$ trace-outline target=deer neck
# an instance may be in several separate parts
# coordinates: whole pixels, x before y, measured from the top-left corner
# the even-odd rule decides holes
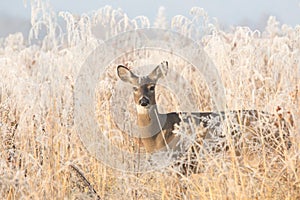
[[[145,131],[147,130],[150,131],[157,126],[160,126],[160,123],[163,127],[163,119],[164,118],[163,115],[158,113],[158,110],[156,105],[151,105],[150,108],[145,108],[141,106],[137,106],[137,120],[139,128]],[[160,128],[161,130],[161,127]]]
[[[158,110],[156,105],[152,105],[149,109],[146,109],[142,107],[137,107],[138,116],[138,127],[141,134],[141,140],[147,152],[153,152],[157,150],[159,150],[165,147],[166,145],[166,139],[164,133],[167,131],[163,129],[166,122],[167,116],[166,114],[160,114],[159,115]]]

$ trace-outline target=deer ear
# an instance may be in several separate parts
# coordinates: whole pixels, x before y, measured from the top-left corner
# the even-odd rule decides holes
[[[117,73],[119,77],[122,81],[127,82],[132,84],[136,84],[138,80],[138,77],[130,71],[131,70],[126,67],[121,65],[120,64],[117,68]]]
[[[149,74],[149,78],[156,81],[158,79],[162,77],[167,75],[168,67],[168,62],[166,61],[164,61],[159,65]]]

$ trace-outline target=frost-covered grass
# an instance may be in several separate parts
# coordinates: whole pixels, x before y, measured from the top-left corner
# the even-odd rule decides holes
[[[42,1],[32,1],[32,29],[28,40],[20,32],[1,39],[0,59],[0,196],[4,199],[80,199],[95,198],[95,195],[71,165],[77,166],[102,199],[182,199],[180,186],[185,184],[187,199],[300,199],[300,138],[299,134],[300,112],[300,26],[292,27],[280,25],[274,18],[270,18],[264,32],[255,31],[245,27],[236,27],[226,32],[218,28],[216,23],[210,21],[203,9],[193,8],[189,17],[175,16],[171,23],[165,23],[162,10],[153,26],[168,28],[189,36],[201,44],[218,68],[223,83],[226,89],[226,101],[229,109],[257,109],[273,113],[279,105],[284,111],[290,111],[294,117],[295,126],[291,134],[292,148],[282,153],[286,156],[273,155],[269,159],[265,151],[259,148],[259,161],[250,164],[232,154],[207,158],[198,162],[203,166],[203,172],[179,180],[172,168],[149,173],[135,174],[118,171],[110,168],[98,161],[87,152],[75,131],[73,111],[74,107],[73,96],[75,80],[81,66],[89,54],[101,41],[116,35],[121,32],[138,28],[152,26],[146,17],[129,18],[121,11],[106,7],[92,13],[80,16],[74,16],[69,13],[54,14]],[[99,77],[99,105],[96,114],[107,117],[100,119],[114,133],[116,128],[111,121],[109,100],[111,96],[110,85],[112,88],[117,80],[114,63],[108,69],[106,77]],[[180,66],[184,66],[184,61],[173,59],[173,66],[177,66],[182,75],[189,77],[199,110],[211,110],[209,92],[204,84],[205,80],[181,70]],[[145,56],[119,58],[115,63],[126,62],[129,66],[145,61],[149,55],[156,61],[160,62],[158,54],[145,53]],[[165,105],[166,111],[171,111],[176,103],[170,95],[164,98],[171,101]],[[137,144],[129,139],[123,143],[126,147]],[[64,29],[58,22],[59,17],[66,21]]]

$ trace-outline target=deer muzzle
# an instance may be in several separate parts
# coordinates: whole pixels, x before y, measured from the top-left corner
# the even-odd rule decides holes
[[[149,98],[148,98],[144,96],[139,100],[139,104],[144,107],[148,106],[150,103],[150,102]]]

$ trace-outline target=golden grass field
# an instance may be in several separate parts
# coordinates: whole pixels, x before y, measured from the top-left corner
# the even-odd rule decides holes
[[[224,32],[215,24],[209,23],[206,15],[195,8],[189,17],[174,17],[168,28],[191,37],[197,42],[202,43],[204,49],[218,69],[223,84],[226,89],[226,100],[229,110],[256,109],[274,113],[279,106],[284,113],[290,112],[294,119],[294,126],[291,131],[290,138],[292,145],[289,150],[269,152],[259,148],[252,158],[234,156],[230,151],[221,155],[209,156],[199,161],[199,165],[203,166],[201,173],[179,179],[172,167],[147,173],[129,173],[116,170],[102,163],[89,154],[77,134],[74,122],[74,104],[73,97],[76,78],[81,66],[90,53],[101,41],[128,30],[152,26],[145,18],[128,19],[124,13],[105,7],[94,13],[75,17],[69,13],[61,13],[57,16],[45,7],[39,10],[37,4],[33,6],[32,27],[29,40],[20,33],[16,33],[0,40],[0,176],[0,199],[94,199],[98,198],[105,199],[182,199],[180,184],[186,185],[186,199],[300,199],[300,90],[300,26],[292,27],[280,25],[274,18],[270,18],[264,31],[260,32],[244,27],[236,27]],[[106,74],[99,78],[98,93],[98,104],[95,111],[101,127],[109,127],[112,135],[117,132],[112,120],[110,99],[117,80],[114,64],[122,62],[132,67],[150,58],[160,63],[159,56],[169,59],[173,66],[179,66],[177,70],[182,72],[182,76],[190,77],[189,81],[193,87],[192,92],[199,110],[211,110],[210,96],[203,78],[180,70],[186,63],[169,55],[149,54],[139,55],[139,60],[135,57],[124,57],[116,59],[107,69]],[[172,111],[178,102],[173,101],[172,95],[161,92],[158,103],[164,104],[166,111]],[[136,149],[138,145],[134,139],[128,136],[121,142],[126,148]],[[57,21],[59,16],[66,20],[66,29],[63,33]],[[197,17],[204,22],[190,26]],[[42,30],[46,30],[46,35],[41,34]]]

